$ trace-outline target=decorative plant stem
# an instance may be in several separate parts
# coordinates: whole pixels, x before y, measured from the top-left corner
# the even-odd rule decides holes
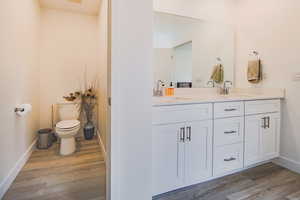
[[[80,114],[85,114],[85,115],[87,122],[84,127],[84,134],[86,139],[93,139],[94,134],[95,130],[95,126],[93,124],[93,118],[94,110],[97,104],[97,100],[96,91],[94,86],[92,86],[88,89],[86,89],[82,92],[79,92],[71,93],[70,96],[64,97],[66,101],[73,101],[77,102]]]

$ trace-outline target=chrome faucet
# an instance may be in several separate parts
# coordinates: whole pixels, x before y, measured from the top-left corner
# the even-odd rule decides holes
[[[207,86],[212,86],[213,89],[215,86],[215,82],[212,80],[211,80],[207,82]]]
[[[154,96],[158,97],[163,96],[163,88],[164,82],[160,80],[159,79],[156,83],[156,87],[154,88],[153,89],[153,96]]]
[[[220,89],[220,94],[224,95],[228,95],[229,93],[229,91],[233,84],[232,81],[226,81],[223,83],[223,87],[221,88]],[[229,86],[227,85],[230,84]]]

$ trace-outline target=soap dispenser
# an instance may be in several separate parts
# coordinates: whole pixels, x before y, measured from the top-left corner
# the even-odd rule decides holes
[[[166,88],[165,92],[166,96],[174,96],[175,91],[174,93],[175,89],[174,88],[173,82],[171,82],[169,87],[167,88]]]

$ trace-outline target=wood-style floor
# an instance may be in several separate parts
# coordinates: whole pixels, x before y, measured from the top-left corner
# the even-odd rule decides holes
[[[63,157],[58,154],[58,144],[53,145],[51,149],[47,150],[35,150],[26,164],[8,191],[5,195],[3,200],[105,200],[105,165],[103,155],[96,139],[88,141],[79,138],[78,145],[79,151],[70,156]]]
[[[70,156],[62,157],[58,155],[58,148],[56,144],[49,150],[36,150],[32,155],[4,197],[4,200],[105,200],[105,165],[103,156],[97,140],[87,141],[81,139],[79,143],[79,151]],[[197,185],[155,197],[154,200],[300,200],[300,175],[283,168],[274,164],[270,163],[249,170]]]
[[[300,200],[300,175],[283,168],[271,163],[269,163],[243,172],[201,184],[190,187],[183,190],[176,191],[153,198],[156,200]]]

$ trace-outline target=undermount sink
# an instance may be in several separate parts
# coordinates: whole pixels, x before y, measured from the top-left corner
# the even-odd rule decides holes
[[[246,94],[242,94],[233,93],[226,95],[220,95],[222,96],[230,98],[240,98],[251,97],[251,95]]]

